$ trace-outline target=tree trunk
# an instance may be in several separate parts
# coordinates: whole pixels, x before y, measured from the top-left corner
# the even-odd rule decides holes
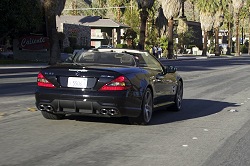
[[[146,9],[142,9],[142,11],[140,11],[141,22],[140,29],[140,40],[139,45],[138,45],[140,50],[144,50],[145,40],[146,26],[148,15],[148,11],[147,13]]]
[[[194,2],[192,2],[192,10],[193,20],[194,22],[196,18],[195,17],[195,9]]]
[[[182,10],[181,18],[185,18],[185,2],[186,1],[182,0],[181,5],[181,12]]]
[[[168,41],[168,53],[167,58],[169,59],[173,59],[174,54],[173,51],[173,29],[174,23],[173,16],[172,18],[168,20],[168,36],[169,34]]]
[[[249,43],[248,46],[248,55],[250,55],[250,41],[247,43]],[[249,32],[249,40],[250,38],[250,25],[248,30]],[[249,24],[250,22],[250,13],[249,15]],[[250,6],[249,9],[250,10]],[[249,11],[249,12],[250,12],[250,11]]]
[[[50,47],[49,52],[50,50],[50,55],[49,64],[51,65],[56,64],[59,60],[60,55],[59,48],[59,41],[58,34],[56,26],[56,15],[52,15],[50,16],[46,16],[46,20],[47,26],[46,26],[47,31],[47,35],[49,38],[50,43]]]
[[[204,40],[203,47],[202,56],[207,56],[207,43],[208,33],[206,30],[204,33]]]
[[[231,22],[229,22],[228,25],[228,42],[227,55],[231,55],[232,43],[232,39],[231,26]]]
[[[215,28],[215,56],[220,56],[219,42],[219,28],[217,28],[219,27]]]
[[[235,50],[236,48],[235,55],[236,56],[240,56],[240,50],[239,35],[239,14],[237,14],[236,23],[235,22],[236,26],[236,47]]]

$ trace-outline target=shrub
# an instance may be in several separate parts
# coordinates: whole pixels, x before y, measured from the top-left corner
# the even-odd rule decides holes
[[[67,53],[73,53],[73,48],[71,47],[66,47],[65,49],[64,47],[64,52]]]
[[[240,45],[240,51],[243,53],[248,53],[248,47],[245,45]]]
[[[118,44],[117,43],[116,48],[128,48],[127,44]]]

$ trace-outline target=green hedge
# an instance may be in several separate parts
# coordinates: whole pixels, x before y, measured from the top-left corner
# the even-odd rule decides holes
[[[117,43],[116,48],[128,48],[127,44],[118,44]]]
[[[240,49],[242,53],[248,53],[248,47],[245,45],[240,45]]]

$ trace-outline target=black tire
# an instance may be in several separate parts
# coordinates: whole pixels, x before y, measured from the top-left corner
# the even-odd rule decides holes
[[[55,114],[45,111],[41,111],[42,114],[44,118],[54,120],[60,120],[64,118],[65,116],[66,115],[61,115]]]
[[[137,117],[129,117],[130,124],[135,125],[145,125],[149,123],[152,117],[153,109],[153,99],[151,90],[148,88],[147,88],[144,94],[141,108],[141,112],[139,116]]]
[[[183,91],[183,83],[180,81],[179,80],[178,85],[174,101],[174,103],[170,108],[170,110],[176,112],[180,111],[182,107]]]

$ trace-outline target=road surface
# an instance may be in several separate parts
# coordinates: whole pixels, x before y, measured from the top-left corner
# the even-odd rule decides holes
[[[243,166],[250,165],[249,155],[250,135],[250,85],[250,57],[240,57],[238,58],[223,58],[169,61],[163,61],[163,64],[177,65],[179,73],[184,77],[184,91],[183,110],[179,112],[170,112],[166,110],[160,110],[154,113],[152,121],[148,126],[129,125],[126,118],[111,119],[88,117],[77,117],[71,116],[63,120],[56,121],[44,119],[40,113],[34,109],[35,100],[34,95],[37,69],[6,73],[0,71],[0,161],[0,166],[25,165],[40,166],[76,166],[80,165],[89,166],[160,166],[211,166],[222,165]]]

